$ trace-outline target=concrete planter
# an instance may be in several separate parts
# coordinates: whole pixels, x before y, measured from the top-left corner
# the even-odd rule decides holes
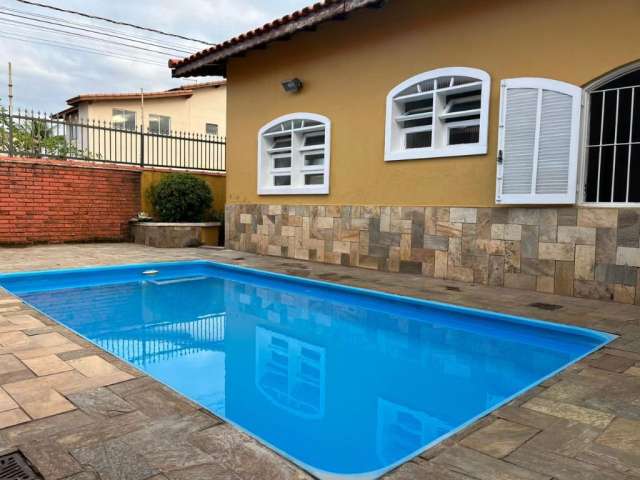
[[[202,245],[208,245],[217,246],[219,242],[220,228],[221,222],[178,223],[156,222],[131,222],[131,232],[134,243],[161,248],[173,248],[194,247]]]

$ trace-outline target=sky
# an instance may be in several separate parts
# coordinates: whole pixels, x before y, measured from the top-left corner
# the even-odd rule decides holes
[[[12,62],[15,107],[50,113],[65,109],[67,99],[82,93],[139,91],[141,87],[146,91],[160,90],[190,83],[184,79],[172,79],[166,63],[169,57],[148,52],[128,51],[127,55],[162,64],[154,65],[57,47],[53,42],[62,42],[72,48],[90,48],[123,53],[122,47],[114,44],[96,43],[84,37],[62,36],[53,32],[16,24],[15,22],[35,23],[20,16],[29,13],[71,21],[89,26],[96,25],[115,30],[115,34],[142,35],[147,42],[162,46],[175,40],[154,35],[20,3],[15,0],[0,0],[0,105],[7,106],[7,63]],[[37,0],[42,3],[110,18],[216,43],[251,29],[314,2],[313,0]],[[60,28],[52,23],[35,22],[46,28]],[[190,43],[186,49],[197,50],[204,46]],[[152,44],[144,48],[157,49]],[[28,36],[32,42],[23,41]],[[203,77],[200,81],[211,80]],[[114,36],[110,41],[118,41]]]

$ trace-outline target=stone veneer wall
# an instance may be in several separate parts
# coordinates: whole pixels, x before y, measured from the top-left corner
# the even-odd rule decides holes
[[[337,206],[306,206],[238,204],[226,206],[226,235],[228,247],[242,251],[394,272],[419,273],[429,277],[524,289],[570,296],[606,299],[624,303],[640,303],[640,209],[588,208],[472,208],[433,207]]]

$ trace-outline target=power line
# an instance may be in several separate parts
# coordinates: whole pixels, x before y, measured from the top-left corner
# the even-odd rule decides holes
[[[50,5],[28,0],[15,0],[21,3],[66,13],[85,17],[86,18],[108,22],[113,24],[125,26],[141,30],[152,32],[163,35],[199,43],[206,45],[213,45],[213,43],[211,42],[170,33],[148,27],[144,27],[129,23],[89,14],[82,12],[57,7]]]
[[[157,34],[141,33],[126,31],[121,28],[110,28],[95,21],[88,22],[90,23],[74,21],[61,17],[41,14],[23,10],[9,8],[2,6],[0,10],[29,16],[35,19],[44,19],[53,21],[68,25],[82,27],[112,34],[119,34],[135,40],[145,41],[151,39],[156,42],[161,42],[166,46],[170,46],[176,50],[183,49],[191,51],[195,48],[198,49],[201,47],[194,47],[193,42],[180,40],[171,40],[164,38]]]
[[[48,31],[71,36],[91,39],[111,44],[144,51],[162,55],[170,56],[172,52],[166,51],[162,51],[151,49],[145,47],[133,45],[113,40],[102,39],[81,33],[71,32],[41,25],[36,25],[29,23],[16,20],[0,18],[0,22],[7,24],[20,25],[31,27],[36,29]]]
[[[30,43],[39,44],[87,53],[100,55],[106,57],[124,60],[133,61],[137,63],[141,63],[161,67],[166,67],[166,64],[158,62],[154,62],[144,58],[128,56],[119,52],[106,52],[102,50],[76,46],[66,43],[26,35],[19,33],[2,31],[0,34],[0,38],[5,38]]]
[[[16,13],[10,13],[0,6],[0,15],[9,16],[28,20],[58,26],[65,28],[74,29],[99,35],[112,37],[128,41],[161,48],[166,49],[170,48],[173,53],[179,52],[189,54],[193,53],[194,51],[184,50],[170,46],[167,46],[141,40],[137,40],[127,36],[120,35],[113,33],[102,32],[98,30],[71,25],[50,20],[46,20],[32,17],[29,14],[23,15]]]

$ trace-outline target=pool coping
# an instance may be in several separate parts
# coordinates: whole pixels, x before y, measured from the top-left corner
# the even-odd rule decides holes
[[[248,435],[295,465],[323,480],[335,480],[345,478],[356,480],[368,480],[383,476],[471,426],[475,423],[518,398],[582,360],[605,347],[619,337],[614,334],[578,326],[499,312],[393,293],[331,282],[326,280],[312,279],[208,259],[196,259],[161,262],[124,264],[41,270],[6,273],[0,273],[0,288],[5,288],[2,284],[2,279],[21,278],[32,276],[52,276],[67,274],[134,269],[156,270],[168,265],[202,265],[225,270],[238,271],[268,278],[272,278],[368,296],[395,302],[421,305],[447,311],[461,312],[478,317],[486,317],[488,313],[494,318],[503,321],[534,325],[546,329],[583,335],[600,339],[602,343],[514,393],[491,407],[486,409],[458,426],[404,457],[386,467],[373,471],[354,474],[341,474],[319,470],[298,460],[234,422],[210,410],[196,400],[173,388],[152,375],[139,369],[136,365],[105,350],[106,352],[180,395]],[[31,308],[98,348],[104,350],[97,344],[75,330],[57,321],[9,290],[6,291],[19,298]]]

